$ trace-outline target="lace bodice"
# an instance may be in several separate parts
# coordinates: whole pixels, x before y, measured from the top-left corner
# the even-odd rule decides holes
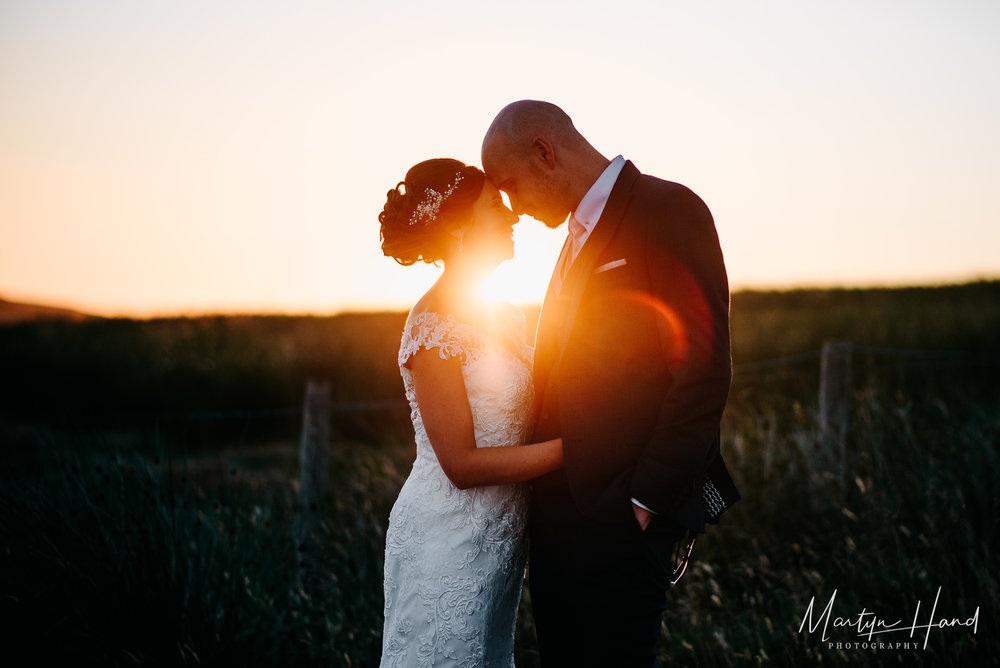
[[[531,433],[533,418],[532,351],[525,341],[523,315],[509,306],[487,325],[474,325],[432,312],[411,313],[405,326],[398,358],[416,438],[416,459],[391,513],[386,539],[385,590],[385,619],[382,666],[513,666],[513,631],[522,584],[525,555],[524,535],[526,496],[522,485],[483,486],[459,491],[443,473],[425,430],[407,362],[421,349],[436,351],[442,359],[459,358],[478,447],[522,445]]]
[[[409,359],[421,349],[436,350],[442,359],[456,357],[462,360],[463,379],[472,411],[477,447],[523,444],[532,425],[531,416],[533,393],[531,373],[532,350],[525,341],[523,316],[517,311],[517,321],[511,313],[493,320],[493,325],[482,327],[458,322],[453,315],[443,316],[431,311],[411,315],[404,329],[398,359],[406,396],[411,408],[411,417],[416,434],[417,456],[437,461],[427,436],[414,392],[412,375],[407,365]]]

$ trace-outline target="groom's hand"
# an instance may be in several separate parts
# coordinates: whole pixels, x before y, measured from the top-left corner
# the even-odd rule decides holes
[[[645,531],[653,517],[653,513],[639,506],[633,502],[632,507],[637,521],[643,531]]]

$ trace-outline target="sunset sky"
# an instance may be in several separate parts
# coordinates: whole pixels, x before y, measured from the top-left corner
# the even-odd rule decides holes
[[[456,2],[141,2],[0,0],[0,298],[68,306],[102,314],[145,315],[213,311],[337,312],[342,310],[408,308],[433,281],[439,268],[401,268],[380,254],[377,217],[387,192],[414,162],[445,155],[478,164],[481,136],[502,105],[524,97],[560,104],[601,153],[628,157],[644,172],[688,185],[706,201],[715,217],[733,288],[931,283],[1000,277],[1000,2],[984,1],[674,2],[669,0]],[[516,228],[517,258],[501,267],[495,279],[513,302],[539,302],[564,235],[524,216]]]

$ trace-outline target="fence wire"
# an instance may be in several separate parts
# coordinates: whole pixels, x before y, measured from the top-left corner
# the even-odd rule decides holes
[[[959,363],[966,364],[1000,364],[1000,352],[972,352],[968,351],[900,349],[849,344],[851,352],[869,356],[914,361]],[[301,405],[269,409],[217,411],[192,411],[159,416],[159,419],[198,421],[282,417],[302,414]],[[734,378],[762,372],[784,371],[796,366],[821,359],[823,351],[819,349],[810,351],[763,360],[733,365]],[[364,413],[409,408],[408,402],[404,399],[333,402],[330,410],[335,413]]]

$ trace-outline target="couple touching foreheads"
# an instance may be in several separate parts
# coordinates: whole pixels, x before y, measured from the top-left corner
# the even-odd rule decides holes
[[[542,666],[652,666],[667,591],[675,575],[673,548],[711,523],[739,497],[720,456],[720,423],[731,380],[728,282],[714,222],[706,205],[686,187],[645,175],[621,156],[608,160],[579,133],[565,112],[551,103],[525,100],[508,105],[496,116],[482,143],[483,170],[447,158],[416,164],[389,194],[380,218],[383,253],[403,264],[443,261],[443,274],[410,311],[397,356],[416,436],[416,460],[392,510],[386,537],[383,666],[513,666],[514,629],[526,566]],[[569,220],[567,239],[554,269],[540,316],[534,350],[526,343],[524,315],[512,306],[489,305],[475,295],[480,279],[513,254],[512,228],[523,212],[554,228]],[[513,212],[502,203],[501,190],[508,195]]]

